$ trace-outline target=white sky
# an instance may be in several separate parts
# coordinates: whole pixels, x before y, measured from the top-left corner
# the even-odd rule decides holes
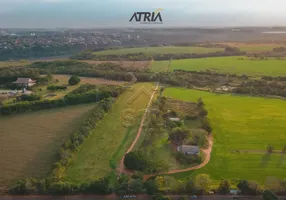
[[[286,0],[0,0],[0,27],[8,27],[6,26],[16,27],[28,25],[38,27],[45,25],[52,26],[69,26],[80,23],[84,26],[89,26],[101,22],[104,24],[127,24],[131,14],[136,11],[152,11],[158,8],[163,8],[164,19],[165,23],[173,23],[177,24],[177,22],[190,26],[194,25],[196,26],[203,22],[202,26],[218,24],[225,25],[231,24],[236,25],[267,25],[286,25]]]

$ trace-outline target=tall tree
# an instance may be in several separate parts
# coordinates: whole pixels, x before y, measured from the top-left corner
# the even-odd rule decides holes
[[[210,188],[212,181],[209,176],[208,174],[200,174],[196,176],[195,179],[195,186],[203,193],[207,193],[210,189]]]

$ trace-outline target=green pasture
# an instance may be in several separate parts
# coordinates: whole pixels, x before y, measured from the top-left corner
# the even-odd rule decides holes
[[[215,72],[228,73],[234,73],[242,75],[243,74],[254,76],[261,76],[265,75],[272,76],[286,76],[286,60],[279,60],[272,58],[267,59],[269,60],[251,60],[251,58],[239,56],[234,56],[232,57],[223,57],[207,58],[191,59],[173,60],[170,66],[169,71],[179,70],[180,69],[188,71],[201,71],[210,70]],[[151,67],[152,71],[164,71],[169,62],[170,61],[153,61]]]
[[[213,129],[214,141],[214,145],[211,157],[211,161],[203,168],[198,170],[176,174],[175,177],[183,178],[189,175],[195,175],[199,173],[207,173],[215,180],[240,178],[250,180],[256,180],[263,183],[267,176],[273,176],[281,178],[286,178],[285,169],[286,171],[286,154],[281,152],[286,142],[285,123],[286,125],[286,104],[285,100],[242,96],[226,94],[217,94],[206,92],[186,89],[174,88],[166,88],[164,95],[176,99],[187,101],[195,101],[201,96],[209,112],[209,116]],[[269,154],[266,153],[266,148],[268,144],[273,146],[277,153]]]

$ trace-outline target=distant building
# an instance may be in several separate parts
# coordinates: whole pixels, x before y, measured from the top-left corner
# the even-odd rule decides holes
[[[179,118],[171,118],[170,116],[169,120],[171,121],[178,122],[182,120]]]
[[[198,146],[186,145],[181,145],[177,147],[177,151],[180,152],[185,153],[183,154],[194,155],[198,155],[200,152],[200,150]]]
[[[29,78],[16,78],[18,79],[14,82],[12,83],[19,85],[19,86],[28,87],[35,85],[36,81],[33,80]]]

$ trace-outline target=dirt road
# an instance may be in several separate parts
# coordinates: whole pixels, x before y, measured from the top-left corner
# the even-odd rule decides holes
[[[156,92],[158,89],[159,84],[158,83],[152,94],[149,101],[145,111],[142,118],[138,131],[136,137],[131,145],[127,151],[122,158],[120,162],[120,165],[118,169],[116,170],[120,173],[132,174],[132,172],[126,169],[125,169],[124,165],[124,161],[125,155],[129,153],[134,147],[140,137],[143,127],[147,114],[148,111],[154,97]]]

